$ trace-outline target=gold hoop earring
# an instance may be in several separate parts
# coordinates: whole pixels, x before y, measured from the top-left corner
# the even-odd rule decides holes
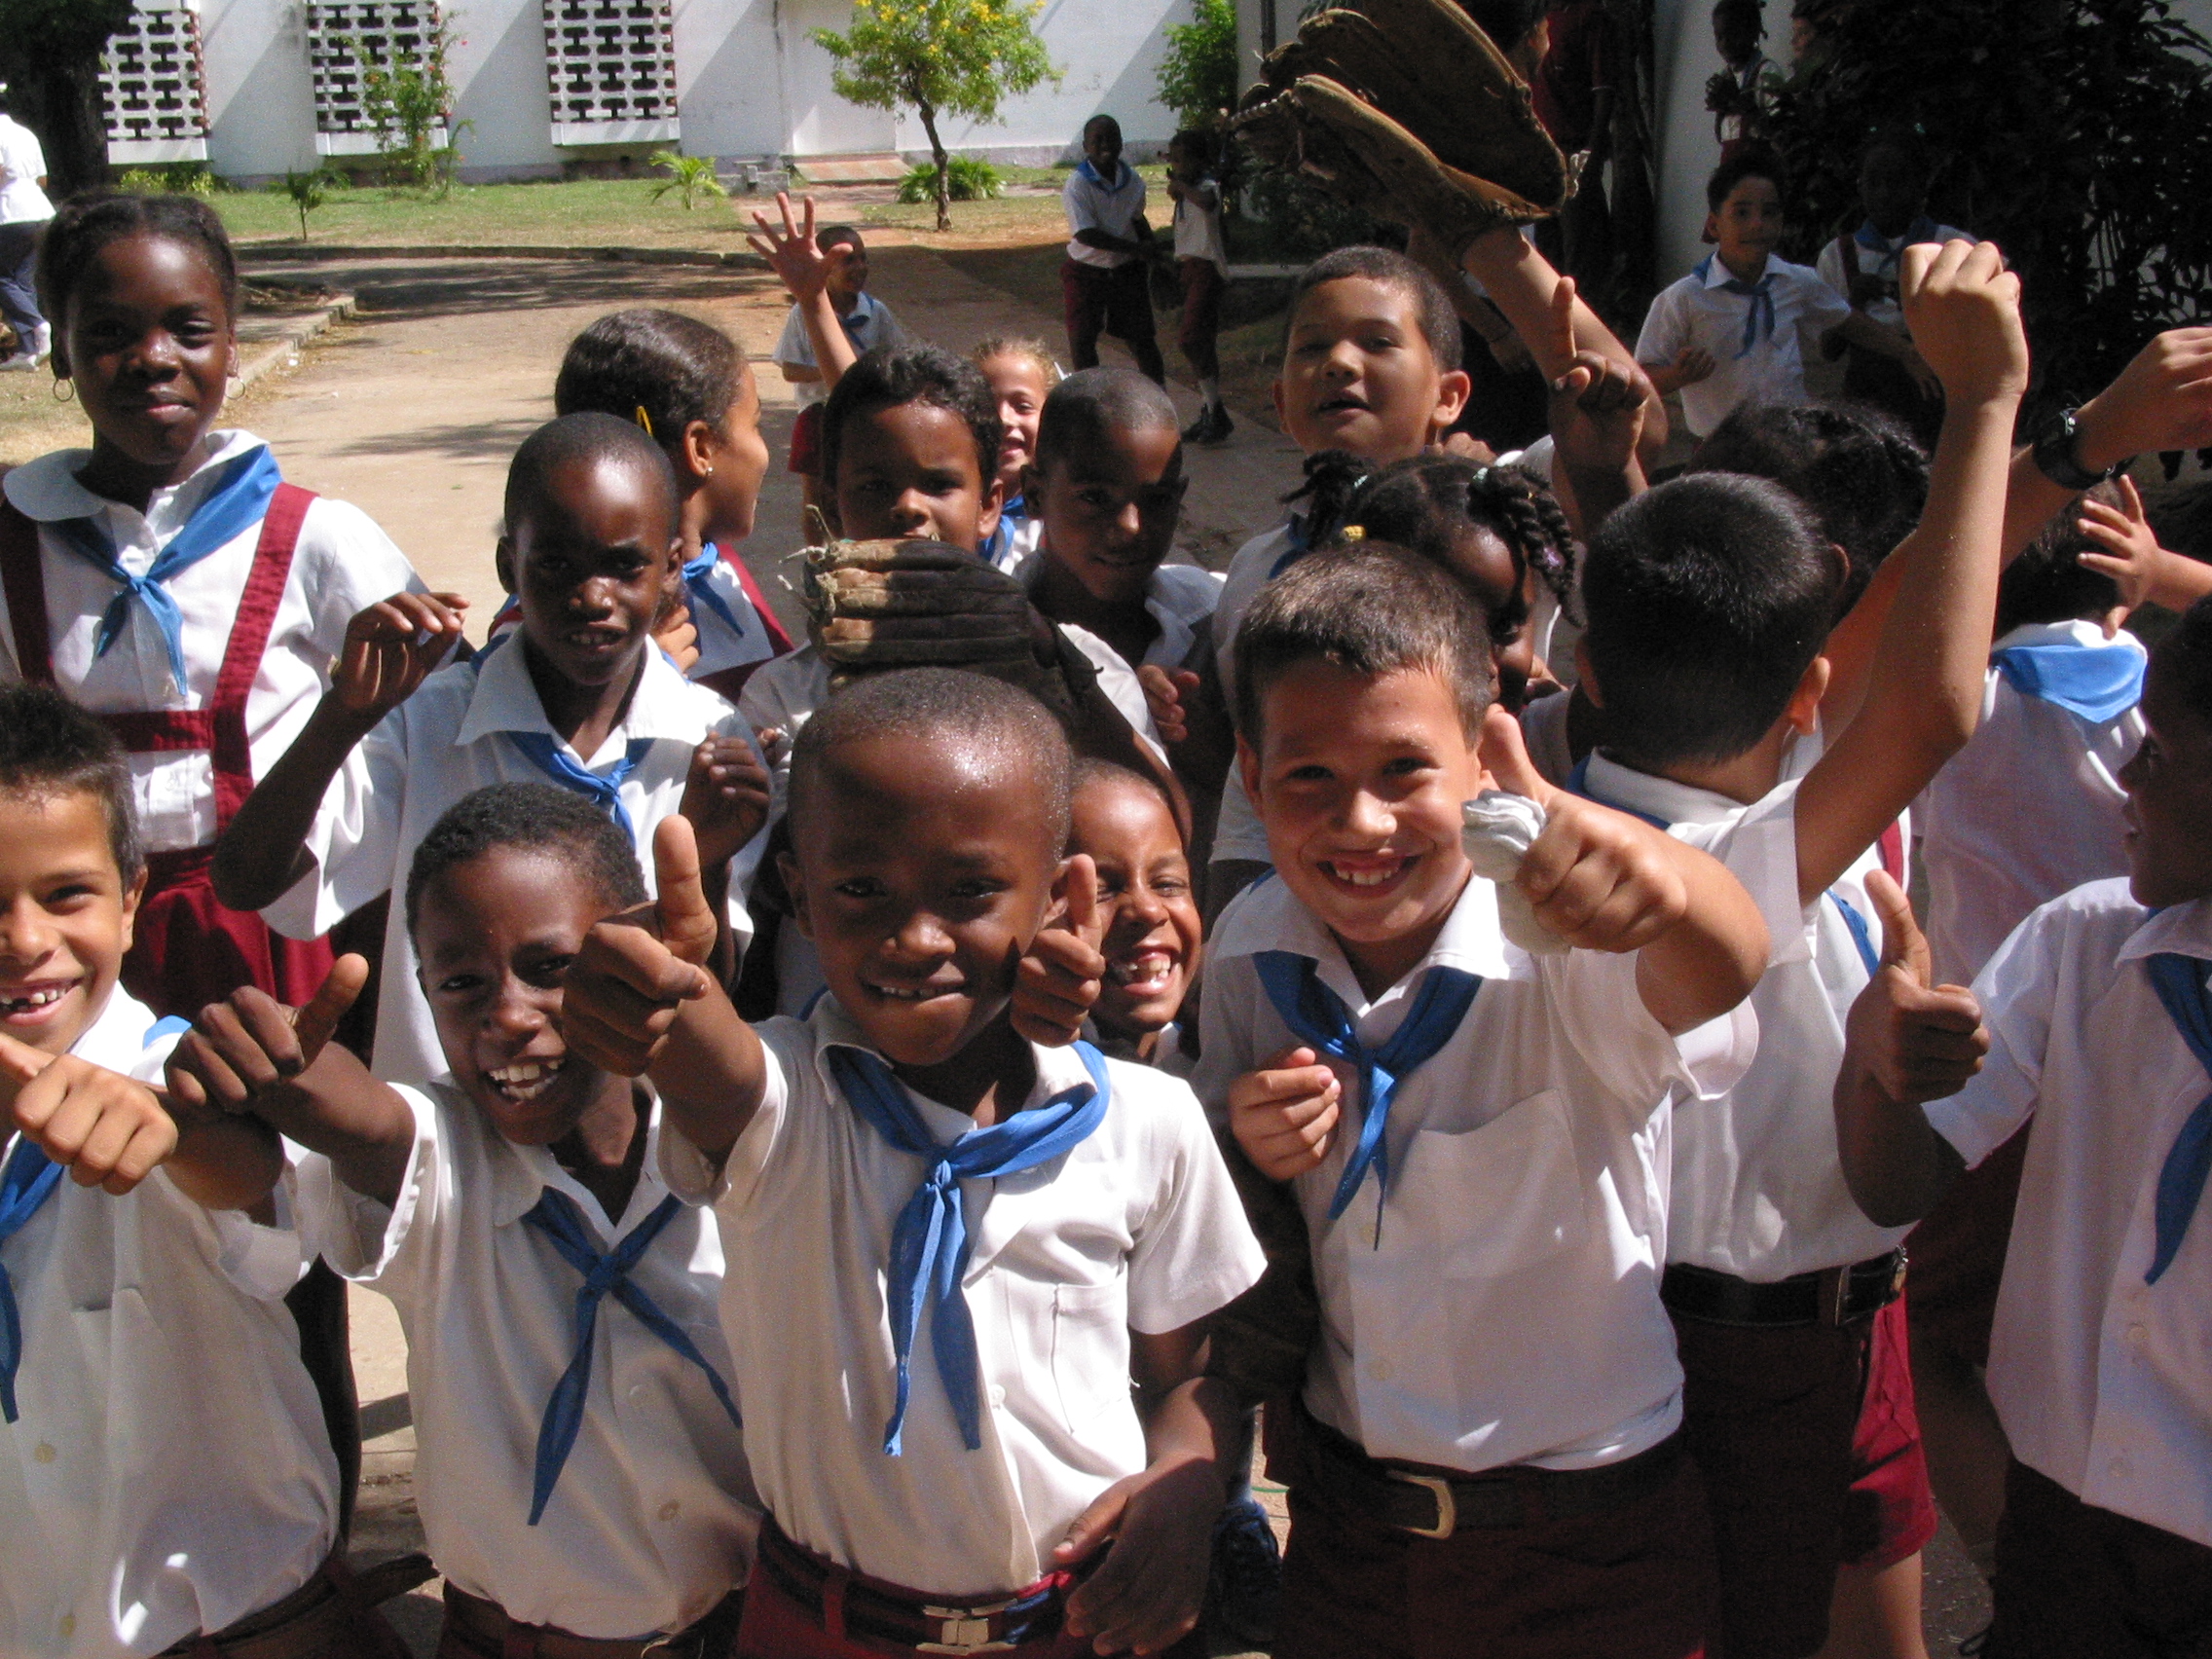
[[[52,394],[56,402],[65,404],[75,402],[75,391],[73,379],[66,377],[56,377]]]

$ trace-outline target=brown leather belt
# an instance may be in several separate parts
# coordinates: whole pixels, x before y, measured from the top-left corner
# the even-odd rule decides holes
[[[340,1637],[351,1637],[357,1648],[363,1624],[370,1621],[388,1634],[372,1608],[429,1580],[436,1571],[426,1556],[415,1553],[384,1562],[356,1575],[349,1569],[336,1550],[304,1585],[287,1597],[217,1633],[190,1638],[163,1651],[184,1659],[320,1659]],[[395,1656],[404,1651],[392,1636],[390,1643]]]
[[[1518,1464],[1482,1474],[1465,1474],[1374,1458],[1347,1437],[1308,1416],[1300,1427],[1315,1467],[1335,1494],[1347,1498],[1384,1524],[1424,1538],[1443,1539],[1470,1530],[1512,1529],[1611,1512],[1654,1494],[1674,1480],[1683,1448],[1679,1432],[1638,1455],[1591,1469],[1562,1471]]]
[[[1662,1279],[1661,1298],[1671,1313],[1710,1323],[1748,1328],[1775,1328],[1847,1324],[1870,1317],[1902,1294],[1906,1272],[1906,1254],[1901,1248],[1848,1267],[1822,1270],[1772,1282],[1753,1282],[1721,1272],[1686,1264],[1669,1265]]]
[[[967,1653],[1008,1648],[1052,1637],[1059,1631],[1073,1575],[1060,1571],[1011,1597],[977,1604],[945,1604],[848,1570],[785,1535],[770,1518],[760,1532],[756,1570],[768,1577],[779,1591],[819,1619],[827,1630],[929,1652]]]
[[[514,1620],[497,1604],[459,1590],[449,1582],[444,1588],[447,1635],[457,1637],[463,1647],[488,1659],[719,1659],[734,1637],[743,1596],[735,1592],[698,1623],[682,1632],[637,1639],[611,1640],[584,1638],[555,1627],[527,1625]]]

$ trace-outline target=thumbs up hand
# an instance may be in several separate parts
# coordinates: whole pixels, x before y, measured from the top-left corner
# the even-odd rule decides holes
[[[1931,952],[1904,893],[1885,872],[1873,871],[1866,878],[1866,892],[1881,921],[1883,944],[1878,971],[1851,1008],[1846,1038],[1867,1079],[1892,1102],[1918,1104],[1954,1094],[1979,1070],[1990,1044],[1975,997],[1965,986],[1934,986]]]
[[[1011,1014],[1014,1029],[1025,1039],[1051,1048],[1075,1042],[1102,988],[1106,965],[1100,947],[1111,916],[1099,901],[1096,866],[1090,856],[1078,854],[1068,860],[1059,880],[1058,905],[1018,964]]]
[[[261,1108],[269,1091],[298,1077],[313,1066],[368,978],[368,964],[362,956],[351,954],[339,957],[313,999],[298,1010],[287,1009],[257,987],[243,985],[224,1001],[207,1006],[169,1056],[165,1068],[167,1088],[180,1108],[230,1114]]]
[[[657,896],[653,903],[598,923],[587,935],[564,980],[562,1027],[569,1048],[588,1063],[614,1074],[634,1077],[644,1075],[662,1049],[683,1004],[708,996],[715,983],[703,966],[717,942],[718,919],[704,893],[696,841],[688,820],[674,814],[656,826],[653,844]]]

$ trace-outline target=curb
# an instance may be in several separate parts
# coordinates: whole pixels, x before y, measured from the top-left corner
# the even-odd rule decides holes
[[[272,260],[310,262],[373,258],[512,258],[602,261],[652,265],[726,267],[764,271],[770,269],[765,258],[749,250],[724,251],[597,246],[553,246],[523,244],[405,244],[393,245],[317,244],[233,243],[241,261]]]
[[[254,355],[242,365],[239,376],[230,383],[229,395],[238,395],[285,365],[304,344],[327,330],[336,319],[351,316],[357,304],[354,295],[345,292],[314,312],[292,321],[282,332],[260,344]]]

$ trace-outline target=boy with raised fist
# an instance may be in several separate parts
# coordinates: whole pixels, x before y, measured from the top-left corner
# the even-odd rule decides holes
[[[528,782],[479,789],[440,816],[414,854],[403,905],[448,1070],[420,1088],[381,1083],[328,1036],[367,976],[362,957],[342,957],[314,1001],[295,1017],[250,987],[208,1009],[168,1063],[176,1094],[272,1124],[313,1152],[299,1170],[304,1223],[333,1268],[393,1301],[405,1333],[418,1456],[415,1488],[430,1554],[447,1580],[443,1659],[536,1652],[635,1659],[645,1643],[682,1659],[725,1653],[758,1527],[718,1316],[722,1253],[710,1216],[669,1192],[654,1153],[663,1114],[649,1088],[591,1066],[563,1037],[563,975],[594,923],[647,897],[629,837],[592,801]],[[687,823],[665,823],[655,843],[662,882],[678,884],[705,926],[682,946],[703,961],[717,935]]]
[[[1833,1107],[1844,1170],[1856,1199],[1877,1223],[1902,1225],[1926,1213],[1963,1167],[1974,1166],[2034,1118],[1992,1334],[1987,1382],[2013,1456],[1997,1541],[1989,1659],[2200,1654],[2212,1636],[2212,1232],[2199,1212],[2212,1157],[2212,601],[2199,601],[2154,654],[2143,702],[2146,736],[2126,768],[2129,878],[2086,884],[2029,914],[1978,976],[1972,990],[1931,984],[1928,948],[1894,885],[1870,885],[1886,925],[1882,969],[1855,1004]]]
[[[569,974],[564,1024],[571,1047],[609,1071],[649,1076],[670,1117],[659,1154],[673,1188],[716,1203],[727,1264],[722,1313],[767,1516],[737,1647],[742,1659],[829,1659],[1003,1647],[1044,1659],[1117,1652],[1202,1654],[1193,1632],[1205,1585],[1208,1538],[1223,1506],[1230,1402],[1202,1374],[1210,1314],[1259,1277],[1259,1254],[1189,1088],[1161,1071],[1108,1059],[1073,1038],[1105,974],[1095,870],[1088,857],[1066,858],[1071,753],[1057,721],[1027,693],[973,672],[918,669],[863,680],[830,698],[799,732],[792,762],[785,881],[829,987],[807,1017],[744,1022],[682,943],[712,922],[694,888],[665,879],[652,916],[595,927]]]
[[[311,1659],[396,1659],[397,1641],[347,1577],[338,1545],[338,1472],[284,1297],[304,1266],[297,1235],[265,1223],[284,1160],[275,1131],[155,1092],[182,1021],[157,1019],[117,983],[146,879],[125,756],[97,719],[48,688],[0,686],[0,1652],[111,1658],[194,1649],[226,1656],[250,1636],[260,1652]]]

